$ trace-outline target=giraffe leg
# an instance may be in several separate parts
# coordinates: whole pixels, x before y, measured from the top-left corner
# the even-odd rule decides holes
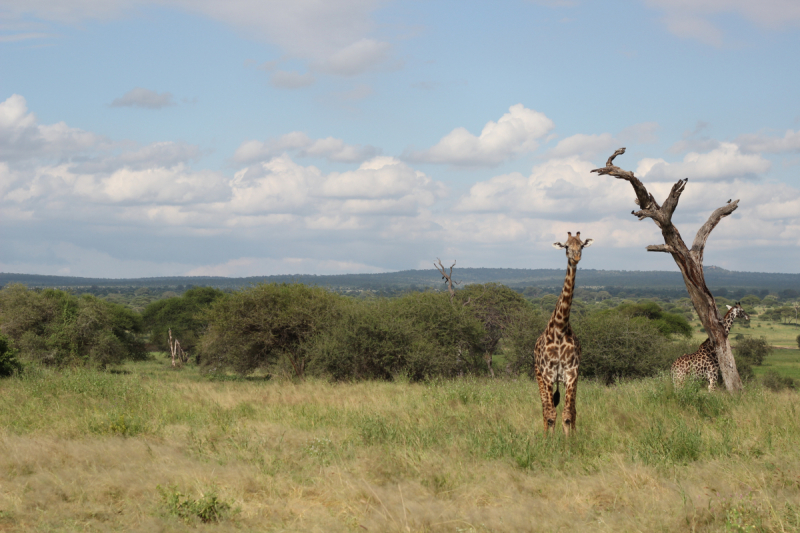
[[[709,372],[707,376],[709,383],[709,384],[708,388],[709,392],[713,392],[715,389],[717,378],[717,374],[713,372]]]
[[[552,389],[552,384],[537,369],[536,376],[539,388],[542,405],[544,428],[545,434],[555,433],[554,431],[557,413],[553,404]]]
[[[569,436],[571,432],[576,431],[576,413],[577,377],[577,370],[574,370],[567,373],[566,377],[567,381],[566,385],[565,404],[562,415],[563,419],[563,428],[566,435]]]

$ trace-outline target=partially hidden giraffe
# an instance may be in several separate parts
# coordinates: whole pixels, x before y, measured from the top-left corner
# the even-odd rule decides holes
[[[693,377],[709,381],[708,391],[714,391],[720,370],[712,340],[709,338],[704,341],[696,352],[682,355],[672,365],[671,370],[674,386],[681,386],[687,377]],[[749,317],[738,301],[733,307],[727,306],[728,310],[723,320],[725,335],[727,337],[736,318],[743,318],[748,321]]]
[[[537,340],[534,351],[535,371],[542,403],[544,424],[546,434],[554,432],[557,413],[556,408],[560,398],[558,382],[566,384],[565,404],[562,415],[564,432],[567,436],[576,429],[576,400],[578,373],[581,355],[580,343],[572,331],[569,319],[575,284],[577,267],[583,248],[590,246],[593,240],[589,239],[581,241],[579,231],[574,238],[570,231],[565,245],[559,242],[552,244],[555,248],[566,249],[568,264],[564,285],[554,311],[544,331]]]

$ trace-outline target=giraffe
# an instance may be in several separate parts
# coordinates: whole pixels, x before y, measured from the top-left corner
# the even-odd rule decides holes
[[[709,382],[708,391],[714,391],[720,369],[712,340],[709,338],[704,341],[696,352],[682,355],[672,365],[671,370],[674,386],[680,386],[688,376],[703,378]],[[744,311],[739,302],[736,302],[734,306],[726,306],[728,310],[723,320],[723,324],[726,337],[729,333],[735,319],[740,317],[749,320],[749,315]]]
[[[576,398],[578,374],[581,352],[580,344],[570,327],[569,318],[575,283],[577,265],[581,258],[582,249],[592,244],[592,239],[581,241],[579,231],[574,238],[569,231],[566,245],[559,242],[552,244],[555,248],[566,249],[568,264],[564,285],[554,311],[544,331],[537,340],[534,351],[535,369],[543,409],[544,429],[547,434],[554,433],[557,414],[556,410],[560,397],[558,382],[564,382],[566,390],[565,405],[562,413],[564,433],[568,436],[576,427]]]

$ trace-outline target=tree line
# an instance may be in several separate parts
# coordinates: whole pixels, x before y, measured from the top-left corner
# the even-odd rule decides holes
[[[32,290],[18,284],[0,289],[0,373],[13,373],[26,364],[58,366],[85,365],[104,367],[146,358],[149,351],[167,351],[169,330],[203,372],[326,377],[336,380],[394,379],[400,376],[413,381],[443,376],[533,373],[533,346],[546,324],[550,310],[501,284],[471,284],[450,294],[435,291],[413,292],[391,298],[354,299],[322,288],[299,284],[262,284],[227,293],[210,287],[189,288],[184,294],[150,302],[140,314],[124,306],[89,295],[75,295],[55,289]],[[691,328],[683,313],[666,311],[654,301],[627,302],[611,308],[576,309],[572,323],[583,345],[582,377],[598,379],[610,384],[618,379],[650,376],[667,369],[675,358],[694,349],[690,344]]]

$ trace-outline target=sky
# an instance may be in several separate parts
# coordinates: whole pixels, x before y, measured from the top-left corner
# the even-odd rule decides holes
[[[795,0],[466,1],[292,0],[0,0],[0,272],[116,278],[197,275],[238,276],[361,273],[431,268],[438,258],[457,267],[566,268],[564,252],[551,248],[571,231],[594,241],[583,255],[580,268],[627,270],[678,270],[669,254],[647,252],[645,246],[664,242],[654,221],[631,216],[635,196],[628,182],[590,173],[620,147],[628,149],[614,164],[634,172],[661,203],[677,179],[689,178],[673,220],[688,243],[715,208],[739,198],[739,208],[716,227],[706,245],[705,264],[740,271],[800,273],[800,3]]]

